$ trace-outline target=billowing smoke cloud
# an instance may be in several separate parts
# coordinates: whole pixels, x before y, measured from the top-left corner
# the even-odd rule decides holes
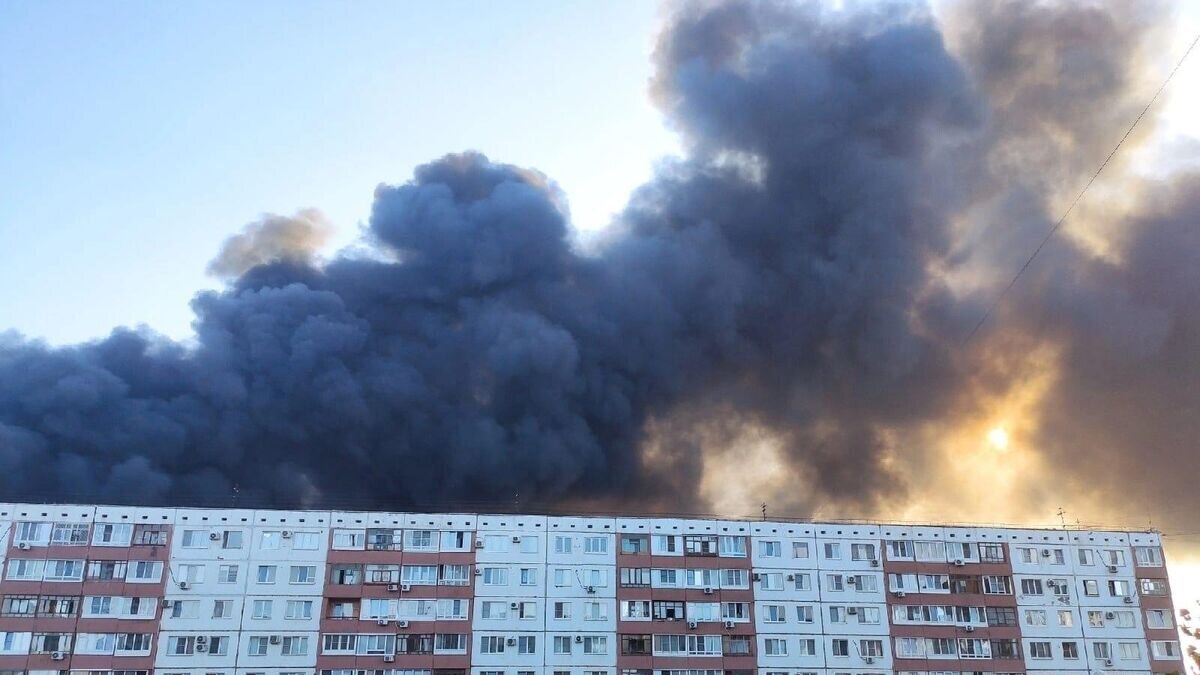
[[[368,228],[372,255],[315,260],[325,225],[314,213],[267,219],[228,241],[211,271],[233,277],[228,288],[196,297],[196,341],[186,346],[124,328],[95,343],[56,350],[11,336],[0,344],[0,486],[7,497],[209,502],[236,487],[243,500],[279,504],[429,506],[534,501],[702,508],[715,502],[706,485],[726,466],[725,484],[771,475],[753,495],[795,512],[833,506],[854,513],[896,513],[950,486],[945,451],[957,428],[985,422],[996,404],[1036,379],[1040,386],[1016,433],[1059,482],[1031,480],[1023,487],[1031,505],[1068,483],[1082,495],[1138,474],[1144,497],[1194,484],[1200,342],[1197,180],[1180,176],[1161,186],[1138,179],[1062,234],[974,342],[961,344],[974,322],[1146,99],[1142,50],[1156,30],[1147,10],[1017,2],[970,5],[939,20],[911,4],[833,11],[814,4],[735,2],[678,7],[659,39],[652,93],[688,148],[635,194],[598,252],[573,249],[563,196],[546,176],[470,153],[450,155],[419,168],[410,182],[378,187]],[[749,437],[771,446],[749,464],[739,447]]]
[[[215,276],[227,278],[238,277],[254,267],[282,261],[312,265],[317,251],[325,244],[332,233],[333,227],[322,213],[314,209],[306,209],[289,218],[277,215],[267,215],[259,220],[244,227],[243,232],[230,238],[223,244],[219,253],[209,264],[208,272]]]

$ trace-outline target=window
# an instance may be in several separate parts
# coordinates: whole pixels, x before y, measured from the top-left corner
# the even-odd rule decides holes
[[[332,545],[335,550],[361,550],[365,548],[366,538],[366,534],[364,530],[335,529],[333,532],[333,541]]]
[[[1135,546],[1134,550],[1137,566],[1144,567],[1161,567],[1163,563],[1161,548],[1152,546]]]
[[[1140,659],[1141,656],[1139,643],[1135,642],[1120,642],[1118,645],[1120,658],[1124,660],[1131,660]]]
[[[913,547],[911,542],[902,540],[892,540],[887,542],[888,556],[889,560],[906,559],[911,559],[913,556]]]
[[[1092,645],[1093,656],[1099,659],[1107,659],[1111,658],[1111,651],[1109,643],[1105,642],[1094,642]]]
[[[435,653],[458,653],[465,652],[467,647],[467,634],[456,634],[440,633],[435,635],[434,648]]]
[[[306,620],[312,618],[313,601],[309,600],[288,600],[286,605],[285,618],[292,620]]]
[[[223,549],[241,549],[243,544],[243,532],[236,530],[223,531],[221,539]]]
[[[521,568],[519,571],[519,583],[523,586],[536,586],[537,584],[536,570],[532,568]]]
[[[900,658],[925,658],[925,640],[922,638],[914,638],[896,637],[895,642],[896,656]]]
[[[1146,625],[1150,628],[1167,629],[1174,628],[1173,617],[1170,611],[1164,610],[1146,610]]]
[[[50,544],[58,546],[79,546],[88,544],[90,531],[89,525],[85,524],[81,524],[60,523],[54,525],[51,536]]]
[[[722,569],[720,572],[720,584],[721,588],[730,589],[749,589],[749,574],[747,570],[743,569]]]
[[[259,599],[254,601],[252,618],[257,619],[271,619],[273,601],[269,599]]]
[[[38,615],[44,617],[74,617],[77,613],[79,605],[79,598],[72,596],[42,596],[39,600],[38,611]]]
[[[1061,643],[1064,660],[1065,659],[1079,659],[1078,647],[1077,643],[1073,641],[1065,641]]]
[[[787,656],[787,643],[785,639],[777,638],[764,638],[764,654],[767,656]]]
[[[44,581],[82,581],[84,572],[84,560],[46,560],[44,570]]]
[[[431,530],[409,530],[404,533],[404,549],[414,551],[431,551],[436,550],[434,534]]]
[[[632,635],[627,634],[621,636],[621,653],[624,655],[646,655],[651,654],[651,636],[642,634]]]
[[[357,585],[362,583],[362,569],[357,565],[336,565],[332,567],[330,577],[332,585]]]
[[[525,535],[520,538],[519,551],[522,553],[532,554],[538,552],[539,548],[539,540],[537,536]]]
[[[1042,581],[1039,579],[1022,579],[1021,583],[1022,595],[1043,595]]]
[[[651,570],[648,568],[620,568],[620,584],[624,587],[645,587],[651,585]]]
[[[442,531],[440,534],[440,549],[443,551],[460,551],[469,549],[471,546],[471,537],[470,532],[464,531]]]
[[[571,615],[571,603],[563,601],[556,601],[553,606],[554,618],[560,620],[570,619]],[[649,601],[626,601],[622,603],[623,609],[630,607],[647,607],[648,612]],[[644,617],[624,617],[622,618],[645,618]]]
[[[792,557],[796,559],[806,559],[810,557],[810,547],[808,542],[792,542]]]
[[[1089,549],[1084,549],[1082,548],[1077,550],[1079,564],[1085,566],[1091,566],[1095,564],[1094,552]]]
[[[882,640],[876,639],[861,639],[859,645],[860,655],[864,657],[871,657],[878,658],[883,656],[883,647]]]
[[[653,601],[653,618],[656,620],[681,620],[685,617],[684,610],[684,603],[680,601]]]
[[[827,577],[826,590],[831,591],[836,591],[840,592],[845,590],[844,583],[844,577],[840,574],[828,574]]]
[[[1104,627],[1104,612],[1099,610],[1094,610],[1092,611],[1088,611],[1087,615],[1089,627],[1096,628],[1100,628]]]
[[[313,584],[316,580],[316,570],[315,566],[294,565],[290,567],[289,579],[289,583],[296,584]]]
[[[806,573],[797,573],[793,575],[793,582],[795,590],[811,590],[811,576]]]
[[[947,558],[944,542],[936,541],[914,541],[914,558],[919,561],[947,562]]]
[[[256,582],[260,584],[275,584],[277,567],[274,565],[260,565],[257,567]]]
[[[157,582],[161,579],[163,563],[155,561],[131,561],[127,581],[132,582]]]
[[[1008,576],[990,575],[982,577],[983,583],[983,592],[986,594],[1012,594],[1012,579]]]
[[[1071,627],[1074,623],[1074,612],[1071,610],[1057,610],[1057,619],[1059,627]]]
[[[762,617],[763,623],[786,623],[786,608],[782,605],[765,605],[761,607]]]
[[[1046,614],[1045,610],[1037,610],[1027,609],[1024,613],[1026,624],[1032,626],[1042,626],[1046,625]]]
[[[646,553],[648,550],[648,540],[645,536],[631,535],[621,535],[621,554],[632,555]]]
[[[859,543],[851,545],[851,559],[855,561],[876,560],[874,544],[863,544]]]
[[[573,543],[572,542],[572,538],[568,536],[555,536],[555,543],[554,552],[557,554],[568,554],[572,552]]]
[[[783,590],[783,573],[761,573],[756,575],[760,583],[760,590]]]
[[[292,550],[320,550],[320,535],[316,532],[294,532],[292,539]]]
[[[987,607],[985,615],[988,626],[1015,626],[1017,625],[1015,608],[1010,607]]]
[[[134,526],[132,544],[139,546],[166,546],[168,533],[166,525],[154,524],[138,524]]]
[[[1138,579],[1139,590],[1142,595],[1153,596],[1163,596],[1168,595],[1169,590],[1165,579]]]
[[[559,655],[567,655],[571,654],[571,647],[572,641],[570,636],[554,636],[552,642],[553,653]]]
[[[1086,579],[1083,581],[1084,587],[1084,595],[1091,597],[1099,597],[1099,584],[1098,580],[1092,579]]]
[[[797,621],[800,623],[813,623],[814,619],[813,607],[809,605],[800,605],[796,607]]]
[[[267,654],[268,646],[268,636],[251,636],[249,640],[247,654],[250,656],[264,656]]]
[[[233,601],[229,600],[215,600],[212,618],[230,618],[232,615],[232,609]]]
[[[778,541],[761,541],[758,545],[760,557],[781,557],[782,553],[782,542]]]
[[[1125,580],[1108,580],[1108,588],[1110,596],[1115,597],[1124,597],[1130,595],[1130,582]]]
[[[438,583],[442,585],[456,585],[460,586],[469,585],[469,566],[460,564],[444,564],[439,567],[439,576]]]
[[[438,578],[438,565],[403,565],[401,573],[401,579],[402,583],[413,585],[436,585]]]
[[[508,585],[508,568],[486,567],[483,570],[483,585]]]
[[[845,639],[833,639],[831,642],[831,655],[837,657],[845,657],[849,656],[849,641]]]
[[[222,584],[231,584],[237,582],[238,574],[238,565],[225,564],[227,565],[220,565],[218,569],[218,574],[217,583]]]
[[[1170,640],[1164,641],[1151,641],[1151,653],[1155,659],[1170,660],[1180,659],[1180,653],[1178,641]]]
[[[587,554],[606,554],[608,551],[608,537],[604,536],[590,536],[584,538],[585,547],[584,552]]]
[[[481,616],[482,619],[503,619],[507,617],[508,602],[499,601],[483,601],[480,606]]]
[[[828,542],[824,544],[824,558],[830,560],[841,559],[841,554],[840,543],[832,542]]]
[[[719,540],[719,552],[721,556],[728,557],[744,557],[747,555],[746,542],[746,537],[742,536],[721,536]]]
[[[607,613],[604,603],[593,601],[584,603],[585,612],[584,613],[584,620],[599,621],[607,620]]]
[[[709,535],[689,535],[683,537],[685,555],[698,555],[713,556],[718,555],[718,537]]]
[[[607,636],[584,636],[583,641],[583,653],[590,655],[602,655],[607,653]]]
[[[34,616],[36,612],[38,596],[34,595],[5,595],[0,606],[0,616],[11,617]],[[6,635],[11,635],[11,633],[6,633]]]
[[[986,563],[1001,563],[1005,561],[1004,549],[1002,544],[990,543],[981,543],[979,546],[980,561]]]
[[[132,524],[100,524],[95,526],[93,533],[92,541],[93,545],[102,546],[128,546],[132,540],[133,528]]]

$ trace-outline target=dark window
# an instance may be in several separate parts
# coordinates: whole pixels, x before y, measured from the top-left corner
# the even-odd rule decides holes
[[[647,655],[651,654],[652,635],[621,635],[621,653],[624,655]]]

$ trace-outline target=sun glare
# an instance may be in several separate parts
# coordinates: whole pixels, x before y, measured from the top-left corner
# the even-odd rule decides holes
[[[1001,450],[1007,450],[1009,443],[1009,437],[1007,431],[1001,427],[997,427],[990,430],[987,435],[987,441],[994,449]]]

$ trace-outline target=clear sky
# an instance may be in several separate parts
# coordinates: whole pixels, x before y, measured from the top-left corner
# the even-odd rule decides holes
[[[407,3],[387,2],[6,2],[0,3],[0,289],[0,331],[10,328],[60,344],[104,336],[113,326],[145,324],[177,338],[190,334],[188,301],[197,289],[217,285],[203,271],[224,238],[265,211],[287,214],[308,206],[323,210],[339,229],[334,246],[352,241],[379,182],[404,182],[416,165],[451,151],[478,149],[495,159],[539,168],[558,181],[569,196],[575,224],[583,229],[600,227],[650,173],[654,159],[674,151],[676,141],[645,96],[659,8],[652,2]]]

